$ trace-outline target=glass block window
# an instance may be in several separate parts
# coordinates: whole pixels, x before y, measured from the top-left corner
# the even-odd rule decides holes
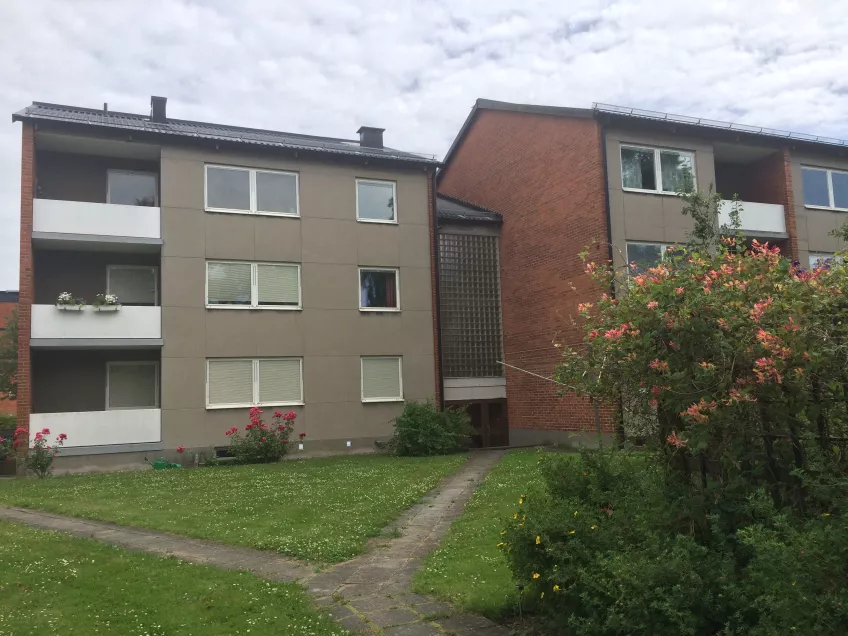
[[[453,378],[470,377],[499,377],[503,375],[503,367],[497,362],[502,360],[502,337],[500,303],[498,240],[496,236],[487,236],[443,233],[439,235],[441,314],[444,376]]]

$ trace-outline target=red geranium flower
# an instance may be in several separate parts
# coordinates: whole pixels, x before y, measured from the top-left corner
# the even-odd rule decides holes
[[[176,450],[178,453],[182,453],[185,451],[185,447],[183,446],[178,446]]]
[[[67,435],[63,433],[60,433],[58,437],[58,439],[64,441],[66,438],[67,440]]]
[[[283,414],[282,415],[281,411],[278,410],[274,412],[274,417],[277,418],[282,418]]]
[[[47,428],[45,428],[40,432],[44,435],[48,435],[50,434],[50,430]]]
[[[262,437],[261,440],[261,442],[265,442],[267,438],[266,437]]]
[[[301,440],[307,435],[306,432],[303,432],[299,433],[299,436]]]

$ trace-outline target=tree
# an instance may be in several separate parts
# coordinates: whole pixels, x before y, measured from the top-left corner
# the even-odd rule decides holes
[[[4,331],[0,332],[0,399],[15,400],[17,393],[17,385],[16,381],[18,358],[18,316],[16,308],[7,320]]]

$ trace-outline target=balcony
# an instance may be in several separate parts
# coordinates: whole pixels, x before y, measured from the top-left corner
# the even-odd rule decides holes
[[[741,209],[740,214],[741,230],[748,236],[766,238],[787,238],[783,205],[740,201]],[[723,200],[719,209],[719,226],[730,225],[730,213],[732,209],[733,201]]]
[[[160,207],[84,202],[38,198],[34,200],[33,241],[48,244],[58,244],[68,241],[80,241],[92,244],[102,243],[111,244],[145,245],[158,247],[162,242],[160,226]]]
[[[142,444],[147,448],[161,442],[161,410],[153,408],[147,409],[117,409],[101,411],[42,413],[31,413],[30,418],[30,435],[32,444],[35,434],[45,428],[52,432],[48,437],[51,444],[56,435],[63,433],[68,436],[63,448],[86,447],[88,453],[92,451],[91,447],[103,447],[103,453],[109,447]],[[64,454],[76,454],[72,452]]]
[[[75,347],[79,348],[118,347],[126,348],[158,346],[162,346],[161,306],[123,306],[117,311],[97,311],[93,306],[86,306],[78,311],[63,311],[54,305],[34,304],[32,310],[31,347]]]

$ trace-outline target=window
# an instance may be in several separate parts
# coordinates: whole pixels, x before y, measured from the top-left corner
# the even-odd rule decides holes
[[[158,198],[157,191],[157,175],[152,173],[112,170],[108,170],[107,175],[107,203],[116,204],[153,207],[157,205]]]
[[[810,269],[814,269],[818,267],[829,266],[831,262],[836,263],[841,263],[843,258],[832,253],[815,253],[811,252],[809,255],[809,265]]]
[[[360,221],[390,223],[397,223],[396,214],[396,186],[395,182],[357,179],[356,184],[357,218]]]
[[[302,373],[302,358],[261,358],[257,359],[207,359],[207,408],[217,408],[294,405],[303,403]]]
[[[159,366],[157,361],[115,361],[107,363],[106,400],[106,410],[127,409],[158,408],[159,402]]]
[[[627,242],[627,258],[628,264],[636,263],[637,267],[635,270],[631,268],[631,272],[637,273],[646,271],[649,267],[656,267],[665,257],[670,246],[666,244],[643,243]]]
[[[804,194],[804,201],[806,206],[843,210],[848,211],[848,172],[841,172],[832,170],[802,167],[802,183]]]
[[[126,305],[155,306],[157,302],[158,272],[156,267],[150,266],[110,265],[107,269],[107,293],[117,296],[119,303]]]
[[[687,180],[690,175],[694,187],[694,153],[686,151],[666,150],[621,145],[622,186],[626,189],[654,192],[663,192],[674,193],[687,186]]]
[[[396,311],[400,309],[399,294],[399,277],[397,269],[359,268],[360,310],[377,311]]]
[[[361,386],[363,402],[380,402],[403,401],[402,378],[402,357],[361,357]]]
[[[229,262],[207,261],[206,304],[208,308],[297,309],[301,309],[301,293],[300,266],[296,264]]]
[[[298,173],[273,171],[231,167],[206,165],[206,211],[285,216],[299,216]]]

